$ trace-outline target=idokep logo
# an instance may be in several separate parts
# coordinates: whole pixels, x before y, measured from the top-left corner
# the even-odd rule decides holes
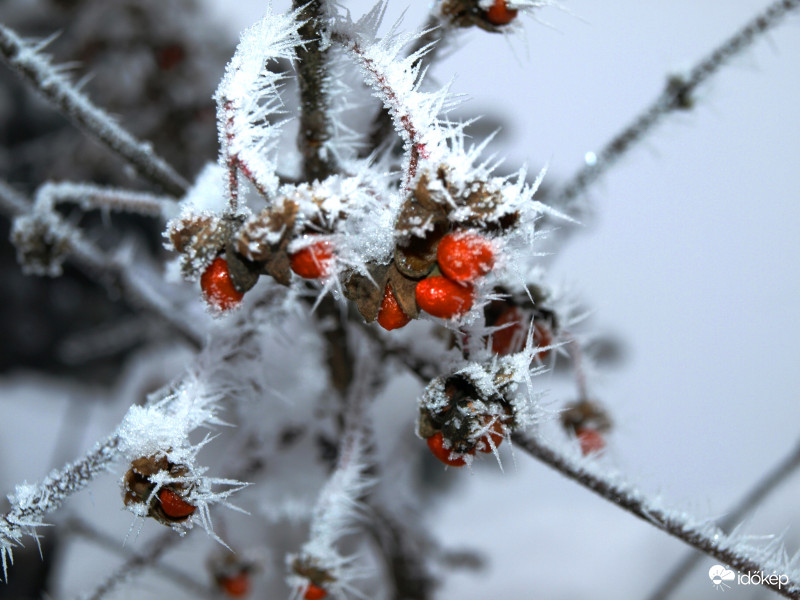
[[[714,565],[709,570],[708,574],[711,581],[715,588],[722,591],[731,587],[727,582],[735,580],[735,573],[721,565]]]
[[[768,574],[759,571],[735,574],[733,570],[728,569],[721,565],[714,565],[709,570],[708,574],[713,586],[718,590],[724,591],[732,586],[729,584],[735,581],[738,585],[761,585],[766,583],[775,586],[779,589],[783,586],[788,584],[789,580],[788,575]]]

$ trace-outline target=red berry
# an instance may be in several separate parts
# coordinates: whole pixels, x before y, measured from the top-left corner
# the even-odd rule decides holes
[[[303,596],[304,600],[320,600],[324,599],[327,595],[327,591],[324,589],[312,583],[309,583]]]
[[[237,306],[241,301],[244,295],[243,293],[236,290],[231,279],[227,261],[221,257],[217,257],[207,268],[201,276],[201,286],[205,299],[212,307],[223,311],[231,309]]]
[[[162,488],[158,495],[164,514],[173,519],[178,519],[187,517],[195,512],[196,507],[186,502],[175,492],[168,488]]]
[[[412,320],[402,309],[399,305],[393,292],[390,285],[387,283],[377,320],[378,324],[386,330],[392,330],[404,327]]]
[[[456,282],[471,282],[489,272],[494,264],[494,249],[492,243],[484,237],[475,233],[454,232],[446,235],[440,240],[437,250],[437,261],[440,269],[445,276]]]
[[[516,18],[518,11],[508,8],[506,0],[495,0],[493,6],[488,9],[485,14],[487,20],[492,24],[496,26],[506,25]]]
[[[504,429],[502,424],[499,420],[495,420],[493,424],[490,427],[488,432],[478,440],[482,443],[481,451],[485,453],[492,453],[494,448],[498,448],[504,439]],[[489,422],[491,418],[487,418],[487,422]]]
[[[333,257],[333,249],[332,245],[329,241],[321,240],[309,245],[290,255],[290,265],[292,270],[301,277],[308,279],[316,279],[324,277],[329,274],[330,264]]]
[[[553,341],[552,334],[548,327],[540,322],[534,321],[533,341],[537,347],[546,347],[552,345]],[[539,359],[544,360],[549,351],[545,350],[540,352],[536,355]]]
[[[581,451],[584,456],[602,451],[605,447],[605,441],[601,433],[595,429],[586,427],[588,428],[580,428],[576,429],[575,433],[580,445]]]
[[[435,457],[447,465],[457,467],[465,466],[466,462],[463,456],[458,456],[450,458],[453,449],[444,447],[444,438],[442,432],[438,431],[432,436],[427,439],[427,443],[429,448]],[[469,454],[474,454],[474,449],[471,453]]]
[[[473,288],[469,284],[461,285],[443,276],[433,276],[420,281],[417,285],[415,291],[416,302],[421,309],[435,317],[448,318],[460,316],[469,311],[473,303]]]
[[[219,577],[218,582],[219,586],[226,595],[233,598],[240,598],[246,596],[250,590],[250,579],[247,572],[240,572],[240,573],[230,576]]]
[[[519,352],[522,348],[525,342],[525,333],[522,326],[523,315],[521,310],[514,306],[509,306],[503,311],[494,324],[495,327],[505,326],[502,329],[492,332],[492,352],[499,355],[505,355]]]

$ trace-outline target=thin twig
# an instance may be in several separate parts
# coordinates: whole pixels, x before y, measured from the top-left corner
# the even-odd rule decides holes
[[[142,571],[154,565],[164,553],[177,543],[185,538],[170,530],[152,540],[145,551],[130,558],[117,569],[108,575],[106,579],[88,596],[81,595],[80,600],[101,600],[112,591]]]
[[[737,525],[757,506],[795,471],[800,467],[800,443],[792,452],[773,467],[771,471],[753,486],[725,516],[717,522],[718,527],[722,530],[727,532]],[[689,551],[683,559],[674,566],[655,589],[649,600],[665,600],[675,591],[704,555],[700,552]]]
[[[30,83],[40,94],[65,115],[69,116],[80,128],[97,139],[136,168],[144,177],[174,196],[182,196],[188,188],[187,182],[165,161],[157,155],[149,144],[139,141],[125,130],[109,115],[96,106],[70,82],[60,69],[51,65],[48,57],[40,53],[41,47],[24,41],[10,28],[0,24],[0,53],[13,70]]]
[[[115,434],[96,444],[92,450],[79,460],[51,473],[38,484],[17,486],[10,510],[0,517],[0,561],[3,567],[3,579],[7,581],[7,556],[13,564],[13,548],[20,545],[24,535],[36,536],[35,528],[43,525],[42,519],[45,515],[58,509],[68,497],[84,488],[99,474],[107,469],[110,464],[117,456],[117,448],[121,439]]]
[[[755,17],[694,66],[686,76],[671,78],[659,96],[626,127],[606,144],[591,163],[584,166],[554,195],[554,204],[563,206],[572,202],[639,142],[665,117],[673,111],[691,109],[695,90],[735,57],[748,48],[767,32],[779,24],[789,12],[800,7],[800,0],[778,0]]]
[[[750,548],[747,553],[741,551],[730,537],[712,525],[701,526],[693,524],[678,516],[679,512],[672,512],[653,504],[638,490],[617,480],[611,480],[589,470],[583,464],[560,453],[554,448],[537,438],[517,433],[512,438],[516,445],[562,474],[623,509],[702,552],[742,572],[774,573],[779,566],[765,556],[761,562],[750,557],[758,555],[757,548]],[[784,575],[788,581],[778,583],[767,577],[762,578],[763,585],[786,597],[800,599],[800,582],[791,580],[788,575]]]
[[[415,54],[427,47],[428,51],[420,56],[417,62],[420,66],[420,72],[424,73],[434,62],[443,46],[447,36],[452,30],[447,21],[442,21],[432,13],[428,18],[423,30],[424,32],[407,51],[407,55]],[[372,123],[367,145],[361,153],[362,158],[368,156],[381,147],[389,140],[393,140],[393,147],[398,140],[396,136],[392,119],[389,113],[382,110],[377,114]]]
[[[109,289],[118,288],[132,307],[147,310],[171,326],[195,349],[199,350],[203,345],[204,339],[189,322],[182,318],[166,298],[147,284],[139,273],[135,272],[130,266],[108,255],[94,244],[84,238],[82,231],[59,219],[58,227],[66,245],[67,259],[71,260],[85,275]],[[15,192],[12,187],[0,179],[0,212],[12,218],[21,216],[31,212],[32,206],[23,196]]]
[[[331,137],[331,124],[329,112],[328,82],[328,49],[322,49],[324,8],[325,0],[293,0],[293,9],[298,11],[298,18],[305,23],[297,30],[304,43],[297,47],[297,77],[300,94],[300,109],[298,147],[303,158],[303,166],[304,176],[307,181],[324,180],[336,170],[336,164],[333,154],[326,146]]]
[[[119,539],[111,536],[97,529],[81,518],[72,517],[65,523],[63,533],[78,535],[106,549],[119,555],[133,560],[143,558],[145,553],[136,553],[122,546]],[[151,568],[185,590],[190,590],[195,594],[209,598],[217,598],[217,594],[209,588],[180,570],[155,563]]]

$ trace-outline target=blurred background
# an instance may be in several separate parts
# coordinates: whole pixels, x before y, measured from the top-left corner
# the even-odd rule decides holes
[[[800,291],[800,111],[800,18],[796,14],[730,64],[697,93],[695,110],[671,116],[590,190],[583,224],[547,259],[551,280],[573,291],[593,311],[590,328],[620,345],[624,359],[590,374],[590,392],[610,410],[615,425],[603,462],[666,503],[700,517],[719,518],[775,463],[794,449],[800,437],[800,319],[796,318]],[[668,74],[690,67],[768,3],[748,0],[651,2],[568,0],[523,21],[524,33],[508,37],[467,30],[428,76],[472,98],[454,112],[459,117],[486,115],[487,126],[503,126],[492,147],[509,171],[526,162],[534,173],[548,164],[547,183],[556,187],[661,92]],[[505,473],[487,463],[473,473],[449,469],[442,479],[450,487],[422,518],[449,547],[478,549],[487,559],[480,571],[454,571],[439,590],[438,598],[614,599],[647,597],[687,548],[519,452],[504,450]],[[211,97],[239,32],[263,13],[264,2],[170,2],[34,2],[3,0],[0,18],[28,37],[62,31],[50,48],[57,62],[80,61],[76,73],[91,74],[86,90],[191,178],[205,161],[216,159],[216,135]],[[131,355],[108,353],[92,365],[71,358],[77,334],[112,320],[138,319],[76,274],[49,282],[23,277],[14,265],[12,248],[4,242],[0,259],[5,280],[0,347],[0,490],[12,491],[15,483],[37,480],[112,430],[119,418],[120,398],[139,395]],[[132,184],[121,166],[83,158],[93,150],[67,122],[30,99],[4,66],[0,71],[0,175],[26,193],[47,178],[92,178],[99,183]],[[790,555],[800,549],[800,477],[794,475],[743,524],[747,534],[782,534]],[[88,549],[72,549],[72,558],[55,567],[60,599],[86,588]],[[716,593],[706,574],[715,561],[704,558],[675,597],[705,599]],[[430,5],[392,0],[385,24],[401,17],[408,28],[422,24]],[[554,376],[539,379],[553,403],[570,399],[572,385]],[[116,506],[100,524],[123,539],[131,518]],[[767,598],[769,591],[734,585],[725,598]],[[75,501],[94,504],[119,494],[111,477],[111,490],[81,494]],[[142,229],[157,246],[160,234],[133,220],[123,226]],[[361,0],[344,4],[357,16],[372,5]],[[0,597],[23,598],[26,592],[6,586]],[[27,578],[13,570],[12,585]],[[134,597],[132,589],[113,597]]]

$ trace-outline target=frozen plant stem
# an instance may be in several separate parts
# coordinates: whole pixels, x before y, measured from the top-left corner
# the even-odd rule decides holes
[[[727,532],[736,526],[773,491],[800,467],[800,443],[790,454],[784,458],[743,497],[717,524],[720,529]],[[649,600],[664,600],[672,594],[692,571],[703,556],[700,552],[690,551],[681,561],[674,566],[655,589]]]
[[[50,63],[49,59],[39,52],[40,47],[24,41],[13,31],[0,22],[0,52],[10,67],[26,80],[57,109],[69,117],[82,129],[97,139],[136,168],[142,176],[174,196],[182,196],[188,188],[187,182],[162,159],[154,153],[149,144],[139,141],[121,127],[106,113],[97,107],[71,84],[66,76]]]
[[[3,567],[3,578],[7,581],[7,556],[13,564],[13,548],[20,545],[24,534],[36,537],[35,528],[44,524],[42,518],[47,514],[57,510],[68,497],[84,488],[116,458],[120,438],[115,434],[100,442],[83,458],[51,473],[38,485],[27,485],[17,486],[10,509],[5,515],[0,516],[0,557]]]
[[[603,147],[591,164],[587,163],[554,195],[554,205],[567,206],[586,190],[650,132],[661,120],[674,111],[692,109],[694,102],[694,94],[698,87],[715,74],[732,59],[755,43],[760,37],[782,22],[789,12],[800,7],[800,0],[778,0],[769,6],[700,61],[684,76],[677,76],[669,79],[665,88],[652,104],[643,111],[626,127]]]
[[[66,523],[64,533],[82,537],[87,540],[117,554],[133,560],[145,558],[145,554],[136,554],[122,547],[118,538],[109,535],[95,528],[83,519],[73,518]],[[218,597],[207,587],[181,571],[171,567],[155,564],[152,569],[177,584],[199,596],[210,598]]]
[[[745,553],[740,551],[730,537],[711,525],[701,528],[686,521],[660,507],[652,505],[643,494],[631,486],[607,479],[588,470],[578,462],[563,455],[540,439],[517,433],[512,438],[516,445],[562,474],[625,510],[706,554],[741,572],[754,572],[771,573],[776,570],[772,564],[767,564],[766,560],[759,562],[752,558],[755,552]],[[800,599],[800,582],[790,580],[785,585],[773,584],[764,577],[763,585],[788,598]]]
[[[154,539],[149,545],[146,551],[139,555],[133,557],[124,563],[115,571],[110,574],[103,583],[98,586],[90,596],[81,596],[79,600],[101,600],[121,584],[127,581],[140,572],[156,563],[167,550],[183,539],[171,531],[166,531]]]
[[[305,181],[323,180],[336,171],[335,160],[326,145],[331,138],[331,125],[328,110],[328,91],[329,86],[327,65],[328,57],[328,48],[323,49],[323,38],[324,0],[293,0],[293,9],[298,11],[298,18],[305,23],[297,30],[304,43],[296,48],[298,82],[300,93],[300,106],[301,112],[299,122],[298,148],[303,158],[303,169]]]

